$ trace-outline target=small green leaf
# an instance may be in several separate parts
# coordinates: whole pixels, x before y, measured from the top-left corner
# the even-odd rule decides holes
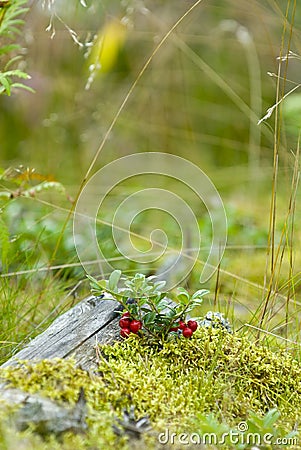
[[[160,290],[161,289],[166,285],[166,281],[158,281],[154,283],[154,286],[156,290]]]
[[[197,291],[192,295],[192,299],[198,298],[202,297],[210,292],[211,291],[204,289],[202,289]]]
[[[28,86],[23,84],[24,83],[13,83],[12,86],[14,88],[20,88],[32,93],[35,93],[35,90]]]
[[[10,70],[3,73],[1,75],[7,78],[8,77],[14,76],[25,79],[29,79],[32,77],[26,73],[18,69],[13,69],[15,70]]]
[[[144,294],[147,294],[153,292],[153,286],[146,286],[143,290]]]
[[[146,326],[149,325],[149,324],[154,322],[156,318],[156,313],[151,311],[152,312],[148,312],[144,315],[143,320],[143,321]]]
[[[152,275],[146,278],[146,279],[148,282],[153,280],[157,278],[157,276],[156,275]]]
[[[273,426],[280,416],[280,413],[275,407],[267,412],[263,419],[263,425],[265,428],[269,428]]]
[[[117,286],[119,281],[121,277],[122,272],[119,270],[114,270],[111,274],[108,281],[108,289],[114,292],[117,292],[118,287]]]
[[[16,44],[9,44],[11,45],[6,45],[0,48],[0,55],[2,54],[6,54],[19,48],[20,46]]]
[[[164,301],[164,299],[162,300],[157,304],[157,308],[160,312],[169,306],[169,304],[168,300],[165,299]]]
[[[193,300],[192,303],[193,307],[198,306],[199,306],[203,303],[203,299],[195,299],[197,300]]]
[[[187,294],[188,295],[189,295],[187,290],[186,289],[182,287],[178,287],[177,290],[178,292]]]
[[[107,284],[106,280],[101,280],[97,282],[98,286],[103,289],[105,290],[107,288]]]
[[[6,77],[4,73],[3,75],[5,76],[1,76],[0,79],[0,84],[1,82],[8,96],[12,95],[11,94],[11,83],[9,77]],[[2,75],[1,73],[0,75]]]
[[[175,308],[171,308],[167,310],[166,315],[167,317],[171,319],[172,318],[176,316],[177,314],[177,312]]]
[[[182,305],[186,305],[189,301],[190,299],[189,295],[185,294],[187,293],[182,293],[177,295],[177,299]]]
[[[142,297],[136,298],[136,301],[138,305],[140,308],[144,305],[146,304],[147,300],[147,298],[143,296]]]

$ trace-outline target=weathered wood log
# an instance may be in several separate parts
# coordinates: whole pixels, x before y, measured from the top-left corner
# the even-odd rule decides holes
[[[90,371],[97,368],[97,353],[96,348],[97,344],[111,343],[120,338],[119,333],[120,329],[118,325],[119,317],[118,311],[122,309],[121,305],[107,294],[102,297],[89,296],[65,313],[60,316],[42,333],[35,338],[24,348],[3,364],[1,368],[17,365],[19,360],[38,361],[46,359],[74,357],[76,363],[82,368]],[[57,434],[71,430],[80,432],[85,430],[84,414],[80,413],[83,409],[78,406],[71,410],[37,394],[30,394],[19,389],[7,388],[7,382],[0,383],[0,399],[9,404],[22,406],[16,418],[16,426],[21,429],[26,427],[29,423],[34,423],[43,435],[52,432]]]
[[[121,305],[107,294],[103,298],[91,296],[85,299],[65,313],[60,316],[51,324],[49,328],[35,338],[24,348],[3,364],[1,367],[5,367],[17,364],[18,360],[36,360],[59,358],[74,357],[77,364],[87,370],[91,370],[97,363],[97,357],[95,349],[95,343],[110,343],[119,338],[118,318]]]
[[[21,360],[28,360],[37,361],[45,359],[74,357],[76,363],[86,370],[92,370],[97,367],[97,355],[96,346],[99,344],[111,343],[120,339],[119,334],[120,330],[118,323],[122,307],[114,298],[107,294],[102,297],[89,296],[68,311],[60,316],[42,333],[35,338],[24,348],[3,364],[1,367],[5,367],[15,365]],[[169,299],[171,305],[174,303]]]

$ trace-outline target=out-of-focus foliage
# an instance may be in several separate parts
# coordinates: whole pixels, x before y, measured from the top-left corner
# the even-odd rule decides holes
[[[90,74],[85,87],[86,90],[90,89],[95,77],[96,76],[103,73],[107,73],[113,70],[118,61],[119,54],[124,44],[126,36],[126,27],[120,21],[114,20],[107,23],[100,32],[96,35],[95,40],[92,45],[92,49],[91,53],[88,57],[89,69]]]
[[[301,127],[301,94],[292,94],[285,100],[283,109],[286,126],[287,131],[294,136],[299,136]]]
[[[265,72],[276,70],[276,59],[282,22],[279,14],[266,4],[252,4],[244,0],[238,5],[233,1],[214,1],[209,4],[200,4],[169,38],[154,58],[135,89],[113,130],[98,162],[98,166],[121,155],[141,151],[164,151],[185,156],[201,165],[218,182],[215,169],[234,166],[241,167],[239,179],[233,177],[239,184],[249,176],[247,169],[253,150],[259,154],[260,161],[269,160],[272,134],[266,126],[257,127],[256,121],[274,100],[274,84]],[[0,135],[5,137],[2,147],[3,158],[23,164],[26,157],[39,170],[43,169],[59,178],[62,172],[67,183],[77,184],[125,95],[161,38],[187,9],[187,2],[146,1],[90,1],[85,8],[77,1],[48,2],[51,9],[41,7],[41,2],[34,3],[27,15],[22,44],[27,49],[26,60],[27,70],[32,75],[31,86],[37,91],[35,96],[23,93],[2,104]],[[252,68],[255,61],[260,69],[256,79]],[[16,134],[7,133],[8,128],[17,130]]]
[[[43,197],[48,194],[48,201],[52,198],[62,199],[62,194],[68,201],[68,196],[64,186],[50,177],[43,175],[30,168],[20,167],[16,168],[0,169],[0,219],[1,223],[0,240],[0,255],[1,259],[0,272],[5,274],[8,272],[32,270],[49,265],[65,258],[69,258],[72,242],[68,243],[63,238],[58,259],[51,261],[57,238],[62,226],[62,219],[55,219],[51,213],[51,208],[43,203]],[[23,267],[26,262],[27,268]]]
[[[23,6],[27,4],[27,0],[7,0],[1,2],[0,9],[0,37],[1,41],[0,52],[0,94],[4,93],[10,96],[13,89],[20,88],[28,90],[32,92],[31,88],[23,83],[16,82],[15,79],[27,79],[31,78],[28,74],[18,68],[13,68],[20,59],[21,46],[16,43],[18,33],[20,35],[20,28],[24,25],[24,21],[20,17],[29,10]]]

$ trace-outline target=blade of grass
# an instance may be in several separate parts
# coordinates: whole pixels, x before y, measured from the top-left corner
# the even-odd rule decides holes
[[[278,63],[278,72],[276,92],[276,100],[274,134],[273,173],[270,213],[270,219],[267,252],[267,267],[264,280],[264,287],[269,277],[269,282],[268,293],[263,303],[262,313],[259,322],[259,329],[262,327],[269,304],[271,296],[271,292],[275,290],[273,287],[275,270],[275,240],[276,220],[277,202],[276,204],[278,175],[279,152],[280,142],[281,118],[281,105],[278,101],[284,97],[288,64],[288,59],[286,59],[285,72],[282,78],[282,85],[280,80],[282,66],[281,62],[281,58],[284,53],[285,39],[287,32],[287,26],[290,8],[290,0],[287,3],[285,16],[283,20],[283,29],[281,41],[280,52]],[[294,1],[292,16],[290,24],[289,36],[286,54],[288,54],[290,49],[293,29],[294,20],[296,8],[296,2]],[[270,264],[270,275],[268,275],[267,269]],[[258,340],[260,337],[260,331],[258,331]],[[279,254],[280,247],[276,253]]]

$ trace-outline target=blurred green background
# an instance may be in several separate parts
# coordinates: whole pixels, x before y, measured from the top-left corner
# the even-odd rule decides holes
[[[251,175],[246,167],[254,165],[264,179],[271,166],[271,153],[273,142],[273,131],[268,125],[256,126],[256,122],[275,101],[275,80],[267,75],[267,71],[278,72],[276,56],[279,56],[285,3],[281,9],[277,2],[248,2],[243,0],[238,3],[233,1],[218,1],[202,2],[183,22],[167,40],[155,57],[139,82],[115,127],[97,163],[98,167],[117,157],[139,151],[163,151],[187,157],[201,166],[218,186],[232,190],[239,186],[244,189]],[[126,93],[160,39],[193,2],[89,1],[87,9],[75,0],[71,2],[55,1],[53,8],[66,26],[56,17],[50,18],[48,9],[41,7],[42,2],[34,2],[26,16],[26,23],[21,37],[26,53],[24,63],[32,78],[30,83],[36,90],[35,95],[19,91],[11,98],[1,97],[1,158],[10,165],[25,163],[64,181],[75,190]],[[89,69],[98,58],[86,44],[95,41],[95,36],[104,37],[112,53],[118,52],[107,65],[100,57],[101,69],[95,73],[95,78],[88,90]],[[296,79],[300,63],[293,60],[288,78]],[[76,45],[66,25],[75,31],[83,47]],[[118,28],[121,22],[127,25],[118,44]],[[53,30],[45,31],[51,19],[56,34],[51,38]],[[295,28],[301,19],[295,17]]]
[[[277,78],[267,73],[278,73],[278,56],[291,49],[297,55],[282,63],[280,75],[287,79],[283,93],[287,92],[300,82],[300,42],[301,6],[291,2],[243,0],[202,1],[180,24],[156,53],[134,88],[94,165],[91,173],[115,159],[138,152],[165,152],[184,157],[198,165],[213,181],[224,202],[228,219],[228,244],[219,272],[207,283],[212,293],[209,306],[235,312],[239,324],[252,315],[267,294],[261,286],[268,285],[267,251],[272,190],[275,115],[258,126],[258,121],[275,102]],[[195,2],[191,1],[95,0],[77,1],[31,1],[19,39],[23,49],[22,68],[32,76],[29,85],[35,89],[35,94],[20,90],[0,98],[0,152],[2,169],[14,168],[33,169],[43,177],[62,183],[69,197],[74,199],[96,152],[126,95],[159,42],[172,26]],[[2,281],[19,288],[20,276],[4,277],[5,273],[22,271],[51,266],[53,270],[26,275],[24,289],[38,285],[40,300],[25,301],[35,316],[31,317],[32,329],[50,311],[59,311],[57,304],[64,306],[60,289],[49,309],[45,297],[45,283],[51,283],[52,289],[60,279],[70,282],[62,286],[65,292],[85,277],[79,264],[74,248],[70,220],[56,251],[56,246],[71,203],[65,196],[54,191],[31,198],[16,198],[3,202],[2,217],[10,237],[10,257],[6,269],[2,263]],[[295,166],[301,111],[301,101],[297,90],[283,102],[280,122],[275,245],[281,242],[275,301],[285,300],[289,288],[297,302],[299,296],[300,256],[289,251],[292,236],[295,249],[300,245],[300,210],[296,208],[286,224],[286,231],[293,222],[294,233],[281,235],[288,213],[292,188],[292,176]],[[102,225],[98,230],[108,259],[115,258],[114,266],[129,272],[139,270],[154,271],[156,266],[144,267],[118,257],[109,227]],[[116,204],[141,183],[137,180],[112,192],[101,220],[110,220]],[[154,214],[138,221],[132,231],[143,236],[166,222],[163,216]],[[210,219],[192,196],[191,202],[196,211],[204,244],[210,235]],[[189,282],[190,289],[197,289],[201,264],[195,267]],[[166,229],[171,245],[178,246],[178,238],[171,224]],[[35,185],[39,180],[28,175],[28,183]],[[151,186],[151,180],[144,180],[141,185]]]

